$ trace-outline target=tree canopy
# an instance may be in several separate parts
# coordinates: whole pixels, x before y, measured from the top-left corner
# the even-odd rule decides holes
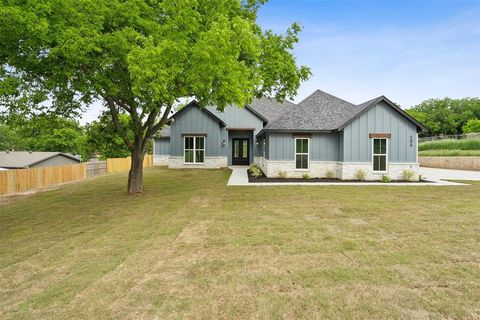
[[[109,111],[118,133],[132,154],[132,165],[129,176],[128,192],[141,192],[143,178],[142,161],[152,135],[163,126],[174,103],[185,97],[195,97],[201,105],[212,104],[222,110],[229,104],[243,106],[255,97],[271,96],[281,100],[295,95],[301,82],[311,74],[307,67],[297,65],[292,52],[301,28],[295,23],[283,34],[278,35],[269,30],[263,31],[257,23],[257,11],[266,0],[4,0],[0,3],[0,106],[18,113],[27,112],[33,109],[53,109],[59,114],[81,113],[94,100],[102,100]],[[127,127],[118,119],[121,113],[129,113],[130,121]],[[134,137],[127,135],[130,128]]]
[[[126,157],[130,155],[130,151],[124,142],[122,138],[117,132],[115,126],[109,113],[105,112],[100,116],[98,120],[94,121],[86,126],[86,138],[85,151],[90,156],[97,154],[99,155],[100,159]],[[128,114],[119,114],[119,120],[124,127],[128,127],[129,122],[131,121]],[[128,135],[133,138],[133,132],[129,129]]]
[[[69,153],[76,155],[81,155],[86,161],[88,158],[85,154],[85,138],[84,129],[77,121],[54,115],[41,114],[23,119],[16,117],[14,121],[5,121],[0,124],[0,137],[3,141],[0,145],[0,150],[13,150],[46,151],[53,151]]]
[[[464,133],[463,129],[469,120],[480,118],[480,98],[471,98],[455,99],[445,98],[443,99],[430,99],[406,110],[411,115],[420,122],[427,127],[428,131],[423,133],[423,135],[433,136],[438,135],[450,135]]]

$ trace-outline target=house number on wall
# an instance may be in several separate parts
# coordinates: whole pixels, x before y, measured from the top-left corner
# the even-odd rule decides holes
[[[413,147],[413,136],[410,136],[410,147]]]

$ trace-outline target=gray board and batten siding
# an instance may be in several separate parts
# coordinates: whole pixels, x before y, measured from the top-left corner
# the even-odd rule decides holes
[[[355,119],[343,129],[343,162],[367,162],[371,161],[372,147],[370,133],[390,133],[389,146],[389,162],[394,163],[405,163],[409,162],[413,163],[417,162],[417,126],[388,105],[384,102],[380,102]]]
[[[315,161],[340,161],[340,132],[336,132],[334,133],[313,133],[310,137],[310,160]],[[295,141],[293,133],[277,133],[272,132],[267,134],[268,154],[267,159],[274,161],[293,161],[295,154]]]
[[[228,106],[226,112],[221,112],[212,107],[208,107],[204,110],[194,104],[188,108],[189,109],[176,115],[173,122],[170,127],[170,132],[169,137],[157,137],[155,140],[155,154],[160,155],[183,156],[183,136],[190,134],[206,134],[206,157],[228,157],[228,163],[231,164],[232,150],[232,137],[245,138],[250,138],[250,153],[251,157],[250,161],[253,162],[253,156],[262,156],[262,145],[256,143],[255,136],[263,127],[263,120],[246,108],[241,108],[233,106]],[[221,122],[215,120],[209,113],[223,121],[223,123],[228,123],[228,126],[224,126]]]
[[[341,131],[336,131],[329,133],[312,133],[310,140],[310,161],[371,162],[372,147],[370,133],[390,133],[389,150],[389,162],[398,163],[417,162],[417,126],[384,102],[379,102],[351,122]],[[268,146],[266,156],[267,160],[280,161],[289,161],[294,159],[294,133],[280,132],[269,132],[266,136]]]
[[[227,127],[222,130],[222,135],[223,139],[228,139],[227,148],[228,164],[231,165],[232,161],[232,138],[249,138],[250,142],[250,148],[249,152],[251,164],[253,161],[253,156],[257,157],[262,156],[262,143],[257,144],[255,137],[263,128],[264,121],[247,108],[241,108],[234,106],[228,106],[225,112],[221,112],[212,107],[208,107],[208,110],[228,124]],[[246,130],[239,130],[241,129],[248,129]]]

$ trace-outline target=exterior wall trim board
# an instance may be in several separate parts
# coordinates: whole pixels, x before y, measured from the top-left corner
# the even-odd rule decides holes
[[[369,138],[382,138],[389,139],[391,138],[391,134],[389,133],[370,133],[369,136]]]

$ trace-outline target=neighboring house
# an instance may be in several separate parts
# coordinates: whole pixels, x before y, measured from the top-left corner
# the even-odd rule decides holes
[[[7,169],[15,169],[34,168],[45,167],[60,166],[81,163],[80,159],[68,153],[52,152],[40,152],[18,151],[0,151],[0,168]]]
[[[155,139],[154,150],[154,162],[158,165],[167,165],[171,168],[218,168],[230,165],[249,165],[256,162],[268,177],[277,177],[286,172],[287,177],[301,177],[305,172],[311,177],[325,177],[328,171],[341,179],[354,179],[357,172],[362,169],[366,174],[368,180],[378,180],[387,175],[394,179],[401,179],[403,170],[413,170],[418,175],[418,163],[417,154],[418,132],[424,129],[422,125],[385,97],[379,97],[358,105],[353,104],[318,90],[297,105],[290,102],[279,103],[265,98],[255,101],[245,108],[227,107],[224,112],[219,112],[213,107],[202,108],[194,101],[173,115],[170,127],[163,129]]]

